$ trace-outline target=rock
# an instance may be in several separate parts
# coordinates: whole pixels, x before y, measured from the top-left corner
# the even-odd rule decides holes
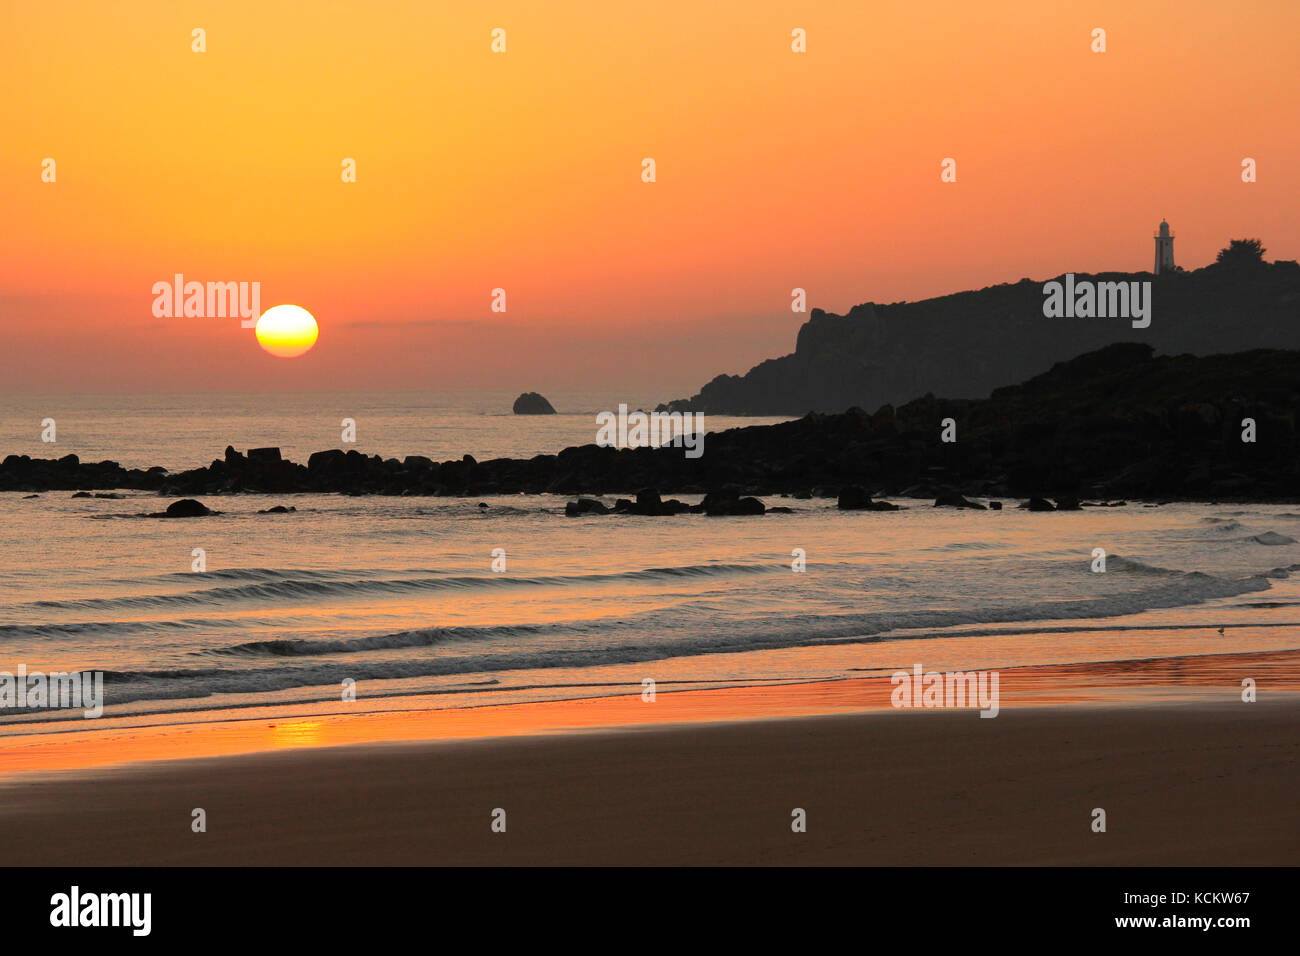
[[[1001,501],[988,501],[988,510],[1003,510],[1003,505]]]
[[[1039,497],[1032,497],[1026,502],[1022,503],[1019,507],[1030,511],[1041,512],[1056,511],[1055,507],[1049,500]]]
[[[1079,499],[1071,496],[1065,496],[1055,498],[1055,506],[1057,511],[1066,511],[1081,510],[1081,505]]]
[[[899,506],[885,501],[873,500],[867,492],[859,486],[851,485],[843,488],[840,492],[837,504],[840,510],[899,511]]]
[[[279,514],[296,512],[296,506],[288,506],[278,505],[267,509],[261,510],[257,513],[262,514]]]
[[[533,415],[556,414],[555,410],[548,400],[538,393],[534,392],[525,392],[516,399],[513,405],[513,413],[519,415]]]
[[[705,495],[700,507],[707,516],[740,516],[763,515],[767,510],[762,501],[753,497],[740,497],[736,491],[713,492]]]
[[[281,460],[281,450],[277,447],[248,449],[247,457],[250,464],[266,465],[271,464],[278,464]]]
[[[869,508],[872,503],[871,496],[859,485],[850,485],[841,489],[837,503],[839,510],[856,510]]]
[[[161,516],[172,518],[206,516],[214,514],[208,507],[194,499],[182,499],[171,503]]]
[[[573,517],[591,514],[608,514],[611,510],[603,503],[591,498],[579,498],[578,500],[566,503],[565,510],[566,516]]]
[[[310,474],[334,474],[346,470],[349,462],[347,453],[339,449],[331,449],[314,453],[309,456],[307,467]]]
[[[31,494],[22,496],[25,499],[34,499],[39,498],[42,496],[39,494]]]
[[[70,496],[75,499],[78,498],[89,498],[93,497],[92,493],[87,491],[79,491]]]
[[[981,510],[987,510],[985,505],[967,499],[963,496],[954,492],[945,492],[939,494],[934,503],[934,507],[951,507]]]
[[[660,492],[656,489],[648,488],[637,491],[636,501],[637,507],[650,514],[656,513],[662,504]]]
[[[93,497],[97,499],[123,499],[127,496],[117,493],[113,493],[95,493]]]

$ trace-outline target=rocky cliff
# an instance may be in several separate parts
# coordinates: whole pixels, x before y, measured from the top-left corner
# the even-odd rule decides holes
[[[795,353],[760,363],[743,376],[719,375],[692,398],[663,404],[659,409],[734,415],[801,415],[809,411],[838,412],[852,406],[874,408],[886,403],[897,404],[928,392],[952,397],[981,398],[995,388],[1019,382],[1060,361],[1121,341],[1146,343],[1160,353],[1205,355],[1264,348],[1300,349],[1300,267],[1293,260],[1237,269],[1216,265],[1191,272],[1075,275],[1076,282],[1151,282],[1152,317],[1148,328],[1134,328],[1126,318],[1048,318],[1043,315],[1045,281],[1026,280],[912,303],[862,304],[842,316],[815,309],[798,332]]]

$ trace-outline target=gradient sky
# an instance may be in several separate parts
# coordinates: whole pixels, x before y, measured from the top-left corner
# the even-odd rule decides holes
[[[1178,264],[1204,266],[1230,237],[1261,237],[1271,259],[1300,257],[1300,4],[1199,2],[765,2],[356,2],[48,1],[0,8],[0,335],[3,390],[146,390],[484,387],[511,390],[632,386],[678,397],[711,378],[790,351],[803,316],[790,312],[790,289],[806,287],[810,305],[841,312],[860,302],[911,299],[1069,271],[1150,269],[1153,231],[1163,216],[1174,226]],[[263,309],[286,301],[307,307],[320,322],[320,344],[298,360],[268,357],[236,320],[153,317],[151,285],[179,271],[192,279],[261,281]],[[957,159],[957,184],[939,182],[942,158]],[[506,28],[508,53],[490,52],[491,28]],[[489,311],[492,288],[507,289],[508,313]],[[358,183],[341,183],[342,158],[357,159]],[[792,28],[807,30],[808,53],[790,52]],[[1239,164],[1257,159],[1259,182],[1242,184]],[[641,159],[657,160],[658,182],[641,183]],[[56,159],[58,183],[41,183],[42,158]],[[1090,51],[1092,28],[1107,30],[1107,53]],[[191,52],[192,28],[207,30],[207,53]]]

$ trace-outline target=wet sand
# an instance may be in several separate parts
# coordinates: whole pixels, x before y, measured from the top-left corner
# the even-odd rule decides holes
[[[1014,703],[1035,696],[1014,682],[998,717],[982,720],[974,710],[898,710],[887,707],[888,682],[876,680],[660,695],[653,705],[629,698],[332,719],[293,741],[294,721],[134,729],[117,738],[116,760],[149,759],[141,740],[174,755],[188,740],[190,758],[107,767],[104,745],[75,741],[87,734],[10,739],[0,750],[0,767],[12,771],[25,747],[30,771],[0,783],[0,836],[13,864],[307,865],[314,864],[941,864],[1293,865],[1300,861],[1300,695],[1278,690],[1247,704],[1229,686],[1191,700],[1129,702],[1101,698],[1038,672],[1033,679],[1054,687],[1045,704]],[[283,730],[282,751],[245,752],[261,735]],[[433,723],[442,724],[446,739],[401,740],[397,725],[428,739]],[[193,809],[206,810],[207,833],[191,832]],[[792,832],[794,809],[806,810],[807,833]],[[1105,809],[1107,832],[1092,832],[1093,809]],[[619,708],[642,716],[636,724],[610,718]],[[495,809],[505,810],[506,833],[491,829]],[[40,769],[29,751],[34,743],[48,756]],[[764,719],[734,720],[736,712],[761,713]],[[1103,680],[1094,667],[1081,685]]]

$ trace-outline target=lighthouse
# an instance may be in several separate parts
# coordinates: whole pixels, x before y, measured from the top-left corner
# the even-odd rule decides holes
[[[1155,237],[1155,263],[1153,272],[1157,275],[1164,271],[1174,269],[1173,237],[1168,222],[1163,220],[1159,226],[1158,233]]]

